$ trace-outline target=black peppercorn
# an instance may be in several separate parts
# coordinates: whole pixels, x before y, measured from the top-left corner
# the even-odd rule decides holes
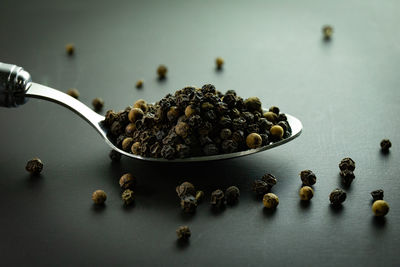
[[[178,195],[179,198],[183,198],[185,196],[190,195],[194,196],[196,192],[193,184],[189,182],[183,182],[182,184],[176,187],[176,191]]]
[[[175,121],[180,115],[179,108],[176,106],[172,106],[167,113],[167,117],[169,121]]]
[[[355,164],[354,160],[350,159],[352,158],[346,157],[348,158],[343,158],[339,164],[339,167],[341,171],[346,170],[354,171],[355,169]]]
[[[159,79],[165,79],[166,77],[166,76],[168,70],[166,66],[162,65],[161,65],[157,68],[157,72]]]
[[[237,186],[231,186],[227,188],[225,192],[225,198],[228,205],[232,205],[238,202],[240,196],[240,192]]]
[[[97,205],[102,205],[106,201],[107,197],[106,193],[102,190],[97,190],[93,192],[92,197],[93,202]]]
[[[197,205],[197,201],[195,197],[191,195],[187,195],[182,198],[181,197],[181,202],[180,202],[182,210],[187,213],[192,213],[196,211]]]
[[[221,144],[221,148],[224,153],[231,153],[236,152],[238,148],[238,144],[235,141],[231,140],[223,140]]]
[[[220,131],[220,135],[221,139],[225,140],[230,138],[232,134],[231,130],[227,128],[225,128]]]
[[[126,173],[120,177],[119,184],[122,190],[123,189],[133,189],[136,183],[136,179],[135,178],[132,174],[128,173]]]
[[[244,101],[244,104],[248,110],[252,112],[255,111],[261,111],[261,102],[259,98],[257,97],[250,97]]]
[[[128,189],[127,189],[122,193],[121,197],[124,202],[125,205],[129,205],[133,203],[134,199],[134,192],[132,190]]]
[[[280,109],[279,108],[275,106],[271,106],[269,109],[269,112],[272,112],[276,114],[277,115],[279,115]]]
[[[354,173],[352,172],[354,171],[348,170],[342,170],[341,172],[340,170],[340,175],[342,178],[343,183],[346,185],[350,185],[354,179],[355,177]]]
[[[37,175],[40,174],[43,168],[43,164],[41,160],[40,159],[35,157],[27,162],[25,169],[33,175]]]
[[[74,88],[69,89],[66,93],[68,94],[68,95],[77,99],[79,98],[80,94],[78,90]]]
[[[114,162],[119,162],[121,158],[121,154],[118,152],[114,150],[111,150],[109,154],[110,159]]]
[[[390,140],[388,139],[383,139],[380,144],[382,152],[386,152],[385,153],[389,152],[389,149],[392,145]]]
[[[181,241],[186,241],[190,238],[191,234],[191,232],[188,226],[180,226],[176,231],[178,238]]]
[[[268,193],[271,188],[265,181],[261,180],[256,180],[253,182],[252,189],[256,194],[257,196],[261,196],[267,193]]]
[[[92,103],[94,110],[98,111],[102,109],[104,105],[104,101],[100,98],[96,97],[98,98],[93,99]]]
[[[224,194],[222,190],[216,189],[218,190],[213,191],[211,195],[211,199],[210,204],[211,204],[213,208],[222,208],[224,205],[225,198]]]
[[[269,191],[275,184],[276,186],[277,181],[276,177],[274,175],[267,173],[268,174],[264,174],[261,179],[263,181],[269,186]]]
[[[330,201],[332,205],[341,205],[346,199],[346,192],[341,189],[337,188],[330,193],[329,198]]]
[[[144,81],[143,80],[139,80],[137,81],[135,86],[137,87],[135,88],[142,88],[144,83]]]
[[[383,200],[384,195],[384,191],[381,189],[377,190],[375,190],[371,192],[371,195],[373,199],[373,201],[379,200]]]
[[[120,122],[116,121],[114,121],[111,126],[110,130],[112,135],[117,136],[118,136],[123,133],[124,130],[122,124]]]
[[[208,144],[203,147],[203,151],[205,155],[209,156],[213,155],[217,155],[219,152],[218,148],[215,144],[209,143],[211,144]]]
[[[301,171],[299,175],[300,175],[301,180],[304,185],[310,186],[315,184],[316,182],[316,177],[314,173],[310,170],[305,170]]]

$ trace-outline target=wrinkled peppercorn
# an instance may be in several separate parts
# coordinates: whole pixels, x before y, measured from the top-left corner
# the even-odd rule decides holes
[[[299,175],[300,175],[301,180],[304,185],[310,186],[315,184],[316,182],[316,177],[314,173],[310,170],[305,170],[301,171]]]
[[[137,87],[135,88],[142,88],[144,83],[144,81],[143,80],[139,80],[137,81],[135,86]]]
[[[181,207],[184,212],[188,213],[192,213],[196,211],[197,205],[197,201],[195,197],[191,195],[186,195],[181,198]]]
[[[348,170],[342,170],[341,172],[340,170],[340,175],[342,178],[343,183],[346,185],[350,185],[354,179],[355,177],[354,173],[352,172],[354,171]]]
[[[166,66],[162,65],[161,65],[157,68],[157,72],[159,79],[165,79],[166,77],[166,76],[168,70]]]
[[[106,201],[107,197],[106,193],[102,190],[97,190],[93,192],[92,197],[93,202],[97,205],[102,205]]]
[[[279,200],[278,196],[272,193],[268,193],[263,196],[263,204],[265,208],[270,209],[274,209],[278,206],[279,202]]]
[[[246,144],[249,148],[254,149],[260,147],[262,143],[262,139],[260,135],[256,133],[250,133],[246,138]]]
[[[94,110],[98,111],[102,109],[104,105],[104,101],[100,98],[96,97],[98,98],[93,99],[92,103]]]
[[[109,153],[109,158],[114,162],[119,162],[121,159],[121,154],[118,152],[114,150],[111,150]]]
[[[382,152],[386,152],[385,153],[389,152],[389,149],[392,145],[390,140],[388,139],[383,139],[380,144]]]
[[[230,138],[232,134],[231,130],[229,128],[225,128],[220,131],[220,135],[221,139],[225,140]]]
[[[41,160],[39,158],[35,157],[27,162],[25,169],[33,175],[36,175],[40,174],[43,168],[43,164]]]
[[[189,133],[189,125],[187,123],[183,122],[180,122],[176,125],[175,130],[175,131],[177,135],[182,137],[183,138],[187,137],[187,136]]]
[[[333,33],[333,29],[332,26],[326,25],[327,26],[323,26],[322,31],[324,39],[329,40],[331,37]]]
[[[135,178],[132,174],[128,173],[126,173],[120,177],[119,184],[122,190],[123,189],[133,189],[136,183],[136,179]]]
[[[277,181],[276,177],[274,175],[267,173],[268,174],[264,174],[261,179],[263,181],[269,186],[269,191],[275,184],[276,186]]]
[[[383,200],[384,195],[384,191],[381,189],[377,190],[375,190],[371,192],[371,195],[373,199],[373,201],[379,200]]]
[[[79,98],[80,94],[78,90],[74,88],[69,89],[66,93],[68,94],[68,95],[77,99]]]
[[[208,144],[204,146],[203,151],[205,155],[209,156],[213,155],[217,155],[219,152],[218,147],[214,144],[210,143],[212,144]]]
[[[354,160],[350,159],[352,158],[346,157],[348,158],[343,158],[339,164],[339,167],[341,171],[346,170],[354,171],[355,169],[355,164]]]
[[[197,191],[195,197],[198,203],[202,202],[204,198],[204,192],[202,191]]]
[[[227,188],[225,192],[225,198],[228,205],[232,205],[238,202],[239,200],[240,194],[240,190],[235,186],[231,186]]]
[[[124,202],[125,205],[129,205],[133,203],[134,199],[134,192],[132,190],[128,189],[127,189],[122,193],[121,197]]]
[[[255,180],[253,183],[252,188],[253,192],[255,192],[257,196],[261,196],[267,193],[268,193],[271,188],[265,181],[261,180]]]
[[[372,210],[375,216],[380,217],[382,217],[386,215],[389,211],[389,206],[387,202],[383,200],[378,200],[374,202],[372,206]]]
[[[330,193],[329,198],[330,201],[332,205],[341,205],[346,199],[346,192],[341,189],[337,188]]]
[[[213,191],[211,195],[211,199],[210,204],[211,204],[213,208],[222,208],[224,205],[225,198],[224,194],[222,190],[216,189],[218,190]]]
[[[186,241],[190,238],[191,234],[191,232],[188,226],[180,226],[176,231],[178,238],[181,241]]]
[[[189,182],[183,182],[182,184],[176,187],[176,191],[178,195],[178,197],[182,198],[187,195],[191,195],[194,196],[196,192],[193,184]]]
[[[309,186],[305,186],[301,187],[301,188],[299,192],[300,199],[304,201],[308,201],[312,198],[314,193],[313,189]]]
[[[259,98],[257,97],[249,97],[251,98],[247,98],[244,102],[244,104],[249,111],[261,111],[261,102]]]

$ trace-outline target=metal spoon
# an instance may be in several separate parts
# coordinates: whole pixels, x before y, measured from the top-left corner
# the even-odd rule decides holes
[[[209,156],[193,157],[181,159],[168,160],[161,158],[148,158],[132,154],[124,151],[118,148],[107,138],[107,131],[100,122],[104,120],[104,116],[100,115],[76,99],[60,91],[32,82],[30,74],[22,68],[15,65],[0,63],[0,107],[17,107],[23,104],[30,98],[37,98],[47,100],[64,106],[73,111],[88,122],[104,139],[111,148],[128,157],[147,161],[166,162],[170,161],[177,162],[190,162],[209,161],[233,158],[253,154],[279,146],[288,142],[299,136],[302,131],[302,125],[301,121],[293,116],[286,114],[289,123],[292,129],[292,135],[285,139],[256,149],[252,149],[233,153]]]

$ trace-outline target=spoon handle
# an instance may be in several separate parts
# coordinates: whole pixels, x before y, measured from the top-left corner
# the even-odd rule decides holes
[[[0,107],[16,107],[25,103],[27,100],[25,93],[30,87],[32,82],[30,74],[21,67],[14,65],[2,63],[0,61]]]

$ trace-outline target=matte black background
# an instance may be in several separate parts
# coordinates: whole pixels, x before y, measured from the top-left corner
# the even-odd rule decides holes
[[[123,1],[1,1],[0,5],[0,61],[17,64],[27,69],[35,81],[63,91],[75,86],[81,93],[81,101],[89,105],[94,97],[103,97],[106,109],[123,109],[140,97],[152,102],[184,86],[212,83],[220,90],[235,89],[242,97],[260,96],[265,106],[278,105],[283,111],[299,117],[304,125],[304,133],[293,142],[263,153],[233,160],[200,164],[156,164],[123,159],[120,164],[111,164],[108,156],[109,148],[87,123],[65,108],[45,101],[33,100],[16,109],[1,109],[0,196],[0,266],[20,265],[55,266],[67,265],[108,266],[114,265],[197,266],[254,266],[258,265],[311,266],[399,266],[398,250],[400,243],[399,127],[400,1],[345,0],[341,1]],[[356,160],[356,178],[348,190],[348,197],[341,210],[331,209],[327,198],[332,189],[341,186],[337,164],[346,155]],[[279,180],[273,191],[281,198],[277,212],[265,212],[250,190],[252,181],[267,172],[275,174]],[[192,217],[181,213],[174,186],[187,179],[206,192],[207,198]],[[242,193],[240,203],[219,213],[210,212],[208,201],[211,191],[218,188],[224,189],[230,185],[238,185]],[[118,179],[124,172],[132,172],[139,180],[135,205],[127,209],[122,206]],[[298,196],[300,181],[298,174],[303,169],[314,169],[318,179],[311,205],[301,205]],[[385,220],[375,220],[372,214],[370,191],[382,187],[391,209]],[[46,165],[40,178],[31,178],[24,169],[26,161],[38,155]],[[175,228],[188,224],[193,231],[189,245],[181,246],[176,242]],[[107,205],[101,210],[92,205],[91,192],[103,188],[108,194]],[[165,82],[157,82],[155,69],[162,63],[169,67],[168,78]],[[321,29],[324,24],[332,24],[335,32],[331,42],[322,41]],[[384,137],[392,139],[393,149],[387,156],[380,153],[379,143]],[[67,57],[64,48],[69,41],[76,44],[76,56]],[[222,56],[226,62],[222,72],[215,71],[214,58]],[[134,86],[137,79],[145,79],[144,89],[137,90]]]

